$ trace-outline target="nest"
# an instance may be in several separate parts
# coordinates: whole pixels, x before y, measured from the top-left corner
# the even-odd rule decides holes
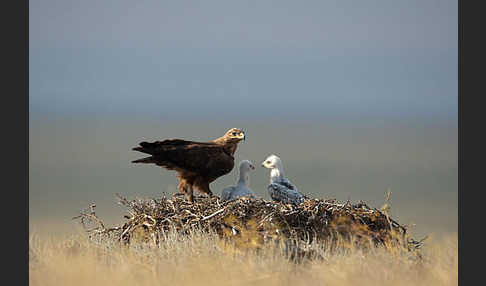
[[[423,242],[410,238],[406,227],[393,220],[386,211],[370,207],[362,201],[356,204],[347,203],[339,203],[335,200],[307,199],[299,205],[295,205],[244,197],[231,201],[222,201],[217,197],[196,197],[193,203],[186,202],[182,196],[176,195],[169,198],[164,196],[160,199],[141,199],[129,200],[117,194],[120,204],[126,207],[129,215],[123,216],[126,220],[123,225],[107,228],[96,215],[93,204],[74,219],[79,219],[91,237],[111,238],[123,243],[128,244],[140,239],[158,245],[166,232],[174,231],[185,235],[195,229],[205,232],[212,232],[226,240],[239,241],[241,246],[243,240],[256,248],[262,247],[267,241],[292,241],[300,245],[308,245],[313,242],[318,243],[334,243],[338,241],[351,241],[360,246],[371,245],[398,246],[409,251],[420,248]]]

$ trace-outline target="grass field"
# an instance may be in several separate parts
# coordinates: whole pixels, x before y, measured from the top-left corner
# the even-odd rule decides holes
[[[82,233],[70,237],[48,236],[30,233],[29,274],[30,285],[211,285],[458,285],[458,254],[457,233],[452,233],[446,236],[429,238],[422,249],[423,258],[419,261],[401,252],[386,251],[380,247],[368,252],[353,248],[334,252],[324,248],[316,248],[322,259],[307,260],[298,264],[288,260],[278,248],[269,246],[257,253],[253,251],[242,251],[225,244],[214,235],[195,232],[188,236],[183,236],[172,233],[158,248],[148,245],[138,244],[127,247],[108,242],[92,242]]]

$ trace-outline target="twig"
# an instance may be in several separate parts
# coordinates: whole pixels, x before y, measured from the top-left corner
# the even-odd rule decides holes
[[[219,214],[220,213],[221,213],[226,209],[224,208],[221,209],[210,215],[202,218],[202,221],[209,219]]]

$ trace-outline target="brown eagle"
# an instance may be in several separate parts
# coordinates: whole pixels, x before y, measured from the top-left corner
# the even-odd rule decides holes
[[[134,147],[132,150],[143,152],[152,156],[132,161],[132,163],[152,163],[170,170],[177,171],[179,179],[178,189],[180,193],[184,193],[187,200],[193,202],[193,187],[210,196],[214,196],[213,195],[208,185],[221,176],[228,174],[234,168],[234,154],[240,141],[245,139],[245,133],[241,130],[237,128],[232,128],[226,132],[224,136],[220,137],[209,142],[200,142],[188,141],[180,139],[168,139],[163,141],[147,142],[141,142],[138,147]]]

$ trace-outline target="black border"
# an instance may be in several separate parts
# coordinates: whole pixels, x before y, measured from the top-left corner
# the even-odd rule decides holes
[[[2,230],[1,235],[4,261],[7,266],[2,271],[4,284],[21,285],[29,285],[29,226],[28,173],[29,131],[28,126],[29,106],[28,101],[29,89],[28,74],[29,40],[28,36],[29,6],[29,0],[22,1],[10,1],[2,2],[2,10],[1,25],[3,29],[2,48],[2,102],[3,107],[1,112],[2,132],[2,176],[2,215],[6,217],[2,222]]]
[[[483,247],[484,243],[481,231],[483,224],[477,220],[484,216],[481,196],[484,195],[485,160],[483,160],[486,143],[484,139],[484,106],[478,101],[486,94],[484,86],[485,69],[484,52],[486,48],[484,42],[484,7],[484,1],[464,1],[458,0],[458,34],[459,38],[458,53],[458,128],[458,171],[458,212],[459,222],[458,226],[459,250],[459,285],[481,285],[477,281],[483,280],[482,275],[484,263],[480,260],[479,252]]]

